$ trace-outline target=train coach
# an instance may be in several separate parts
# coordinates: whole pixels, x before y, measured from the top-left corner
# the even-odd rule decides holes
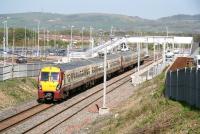
[[[44,100],[50,101],[51,100],[55,101],[65,99],[69,96],[70,91],[74,91],[78,89],[79,88],[85,88],[85,89],[92,86],[98,81],[103,78],[103,67],[104,59],[101,57],[95,57],[97,58],[92,58],[87,60],[75,61],[73,61],[69,63],[62,64],[54,66],[45,67],[41,69],[38,79],[38,102],[42,102]],[[107,58],[107,77],[109,77],[119,72],[125,71],[123,70],[130,67],[131,67],[136,64],[137,64],[137,54],[138,53],[129,51],[127,52],[123,52],[116,54],[108,55]],[[145,56],[145,52],[141,50],[140,61],[141,62],[144,60]]]

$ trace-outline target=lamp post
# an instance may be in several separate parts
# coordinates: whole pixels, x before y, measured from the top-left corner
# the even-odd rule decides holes
[[[112,37],[113,35],[113,26],[111,26],[110,36]]]
[[[27,45],[26,38],[26,25],[25,28],[25,35],[24,48],[24,54],[26,57],[26,43]]]
[[[31,42],[32,46],[32,49],[31,56],[33,56],[34,48],[34,37],[35,39],[34,34],[34,27],[32,30],[32,36],[31,34],[32,38]]]
[[[49,48],[49,31],[47,29],[47,48]]]
[[[74,26],[72,24],[71,29],[71,39],[70,46],[70,50],[72,48],[73,38],[73,30]]]
[[[81,31],[82,35],[82,40],[81,38],[82,46],[82,50],[83,48],[83,32],[85,28],[86,27],[82,27],[82,33]]]
[[[54,30],[54,50],[56,46],[56,30]]]
[[[153,46],[153,59],[154,63],[156,60],[156,51],[155,53],[156,45],[154,41]]]
[[[146,55],[148,56],[149,55],[148,46],[148,37],[145,39],[147,40],[146,47]]]
[[[40,23],[40,21],[38,19],[37,23],[38,21],[38,41],[37,52],[37,56],[40,56],[40,51],[39,53],[40,49],[39,38],[40,31],[39,33]]]
[[[49,47],[49,32],[47,28],[47,39],[46,37],[47,45],[47,50]],[[45,60],[47,60],[47,53],[45,56]]]
[[[4,25],[4,31],[3,44],[3,50],[5,53],[6,50],[6,45],[7,39],[6,35],[7,37],[6,28],[7,30],[6,25],[7,21],[2,22]]]
[[[15,29],[13,27],[13,39],[12,52],[12,77],[13,79],[13,74],[14,60],[14,50],[15,36]]]
[[[7,20],[6,23],[6,52],[8,52],[8,29]]]
[[[103,94],[103,107],[99,109],[99,114],[102,115],[110,113],[109,112],[108,106],[107,108],[106,105],[106,93],[107,79],[107,45],[104,50],[104,80],[103,89],[104,87]],[[101,35],[103,36],[103,30]],[[101,45],[103,43],[101,40]]]
[[[7,54],[8,48],[8,32],[7,21],[5,21],[3,22],[4,26],[4,31],[3,44],[3,52],[4,50],[3,55],[4,62],[3,62],[5,66],[5,62],[6,56],[5,55]]]
[[[3,51],[5,51],[5,22],[2,22],[4,27],[3,29],[4,29],[3,33],[4,31],[3,36]]]
[[[167,38],[164,40],[168,40],[168,27],[166,25],[166,30]],[[170,49],[169,45],[168,44],[167,42],[167,48]]]
[[[107,75],[107,71],[106,73],[107,69],[107,61],[106,63],[107,59],[107,47],[106,45],[104,52],[104,85],[103,83],[104,88],[103,95],[103,108],[106,108],[106,91],[107,77],[106,79]]]
[[[45,59],[46,53],[46,46],[45,48],[46,42],[46,37],[45,33],[46,35],[46,30],[44,28],[44,51],[43,49],[44,53],[43,51],[44,57]]]
[[[110,39],[111,45],[114,37],[113,36],[113,26],[111,26],[110,35]],[[114,51],[114,47],[111,51],[113,52]]]
[[[92,57],[93,55],[93,46],[92,33],[93,28],[90,26],[90,43],[92,51]]]

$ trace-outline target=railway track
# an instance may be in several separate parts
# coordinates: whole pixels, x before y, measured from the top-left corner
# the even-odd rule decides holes
[[[59,110],[55,112],[52,116],[46,119],[45,119],[36,125],[33,126],[22,132],[25,133],[35,133],[36,130],[39,130],[39,132],[42,130],[42,133],[47,133],[49,132],[58,126],[62,123],[68,120],[98,100],[102,98],[102,94],[99,96],[98,94],[95,98],[94,96],[104,89],[100,85],[97,90],[88,95],[84,97],[83,97],[77,101],[63,109],[59,111]],[[10,128],[14,127],[24,121],[29,119],[31,117],[35,116],[39,113],[41,113],[41,112],[51,108],[51,107],[55,105],[52,104],[39,104],[35,106],[19,113],[1,121],[0,124],[0,134],[1,132],[5,132]],[[130,81],[130,75],[135,72],[133,71],[129,71],[119,76],[108,81],[107,87],[111,89],[109,90],[108,90],[107,94],[110,93],[121,86],[129,81]],[[60,114],[61,115],[68,112],[65,111],[69,111],[84,101],[87,102],[87,103],[78,109],[74,110],[71,110],[70,114],[64,118],[59,119]],[[140,68],[145,67],[152,63],[153,62],[149,61],[144,65]],[[41,128],[46,125],[47,125],[46,129],[41,129]],[[53,122],[51,126],[48,126],[49,122]],[[89,99],[93,97],[94,97],[93,100],[91,100]],[[58,119],[60,120],[55,122],[56,119]]]
[[[3,119],[0,123],[0,132],[1,132],[13,126],[18,124],[23,121],[26,120],[35,115],[52,107],[54,105],[52,104],[39,104],[37,105],[36,105],[25,110],[20,112],[5,119]]]

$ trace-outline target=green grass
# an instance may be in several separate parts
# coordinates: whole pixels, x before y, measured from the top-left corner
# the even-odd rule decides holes
[[[36,90],[37,85],[36,81],[34,79],[30,78],[17,78],[15,79],[3,81],[0,82],[0,93],[3,100],[2,99],[2,103],[0,103],[0,109],[15,105],[20,103],[28,101],[36,98],[37,88]]]
[[[114,134],[119,133],[117,134],[126,133],[130,134],[137,133],[200,133],[200,114],[199,110],[189,106],[185,104],[170,100],[164,97],[164,73],[159,76],[153,80],[149,81],[145,83],[136,91],[134,95],[127,100],[124,105],[120,106],[119,105],[120,109],[113,110],[111,116],[101,118],[92,123],[89,127],[89,133],[110,134]],[[115,115],[117,114],[119,115],[116,118]]]

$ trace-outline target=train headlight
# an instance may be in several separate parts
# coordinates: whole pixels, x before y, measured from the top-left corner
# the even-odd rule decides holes
[[[56,88],[56,90],[60,90],[61,86],[59,83]]]

